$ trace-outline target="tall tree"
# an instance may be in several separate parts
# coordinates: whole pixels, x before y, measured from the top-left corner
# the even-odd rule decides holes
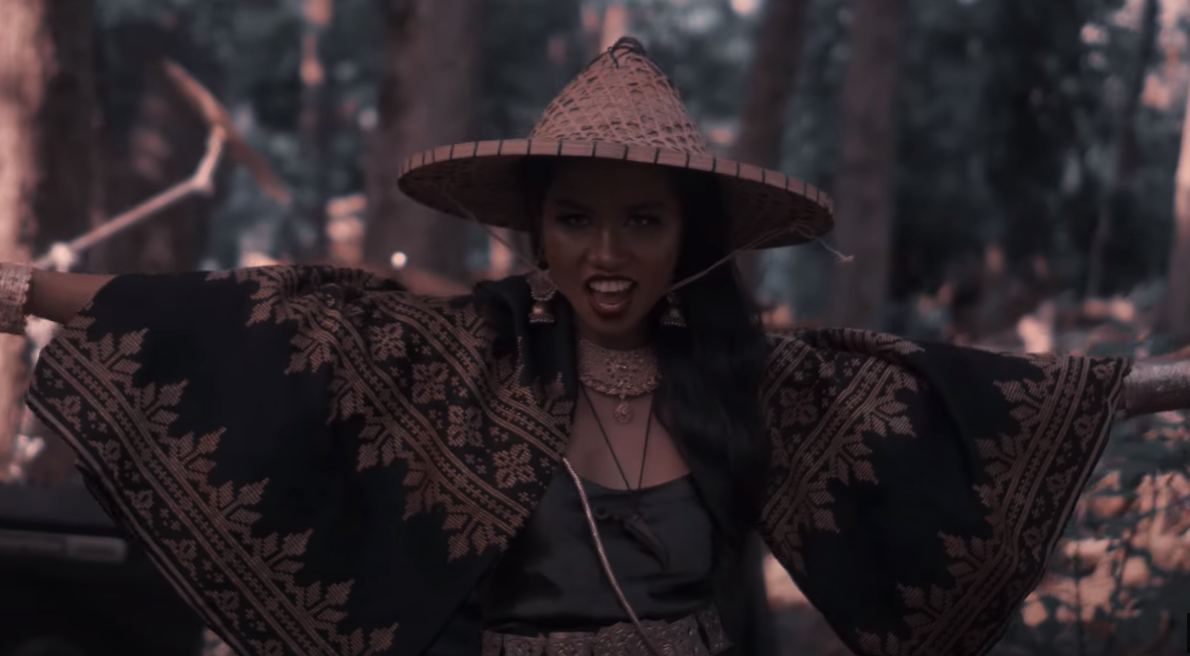
[[[304,187],[301,208],[314,232],[313,243],[302,252],[302,259],[316,259],[325,255],[327,242],[327,203],[329,199],[327,149],[331,128],[328,83],[328,78],[321,51],[324,37],[330,27],[334,10],[334,0],[303,0],[303,24],[300,73],[303,89],[299,121],[299,137],[308,174]]]
[[[593,59],[600,53],[602,44],[603,22],[604,13],[580,0],[582,23],[582,31],[579,41],[581,46],[578,50],[584,63]]]
[[[1187,97],[1181,145],[1181,151],[1176,173],[1174,212],[1175,220],[1174,238],[1172,242],[1167,280],[1167,290],[1163,321],[1165,330],[1177,334],[1190,334],[1190,97]]]
[[[1020,317],[1037,305],[1028,297],[1069,276],[1069,263],[1084,261],[1095,216],[1094,178],[1083,169],[1092,159],[1086,155],[1101,146],[1101,130],[1088,128],[1099,123],[1108,70],[1095,61],[1118,61],[1086,36],[1107,23],[1115,2],[1038,3],[1027,0],[973,4],[981,35],[978,85],[969,92],[980,101],[968,111],[976,118],[967,166],[955,168],[972,172],[956,190],[972,200],[938,217],[942,222],[975,227],[966,237],[985,253],[980,274],[970,292],[954,295],[968,299],[973,336],[994,334],[1013,329]],[[923,178],[917,186],[929,193],[933,178]],[[922,226],[916,240],[930,239]],[[967,222],[953,220],[957,216],[971,217]],[[902,245],[914,237],[901,235]]]
[[[527,134],[540,112],[559,89],[592,59],[599,46],[602,15],[580,0],[490,0],[485,6],[482,107],[477,136],[481,139],[519,138]],[[498,278],[517,271],[523,263],[498,240],[488,238],[488,267],[490,276]],[[531,251],[528,235],[518,231],[502,230],[501,236],[515,247],[518,255],[527,256]]]
[[[766,0],[762,8],[755,40],[755,53],[746,80],[738,133],[731,153],[736,160],[775,170],[782,169],[783,145],[789,108],[794,91],[804,43],[805,28],[810,0]],[[756,654],[770,654],[775,652],[774,625],[771,609],[765,603],[758,606],[747,606],[750,625],[748,652]],[[760,282],[763,271],[763,257],[758,251],[744,254],[739,260],[744,282],[751,289],[755,289]],[[768,552],[760,540],[750,535],[751,566],[746,572],[753,584],[763,591],[763,562]]]
[[[218,58],[194,38],[183,21],[168,23],[150,19],[125,22],[107,31],[104,37],[107,46],[100,73],[104,89],[104,128],[101,134],[101,148],[106,165],[103,172],[105,216],[116,216],[191,175],[205,152],[209,126],[168,78],[162,65],[167,61],[177,61],[209,89],[221,89],[224,71]],[[116,273],[132,271],[149,272],[185,271],[197,268],[207,252],[210,214],[218,199],[197,198],[164,210],[159,216],[115,237],[96,248],[93,264],[96,269]]]
[[[895,110],[902,55],[902,36],[906,7],[906,0],[855,0],[850,41],[851,52],[841,102],[841,151],[834,188],[837,248],[852,258],[849,263],[838,268],[834,277],[830,312],[832,323],[852,327],[877,327],[882,323],[888,292],[888,278],[892,261],[891,247],[894,221],[896,130]]]
[[[747,78],[738,134],[733,153],[735,159],[775,170],[781,169],[782,150],[789,105],[794,90],[804,42],[806,18],[810,0],[767,0],[763,6],[756,38],[756,50]],[[762,266],[760,254],[750,253],[741,261],[745,279],[753,288],[759,281]]]
[[[1097,218],[1087,265],[1086,297],[1096,296],[1102,293],[1107,246],[1119,197],[1130,194],[1138,157],[1137,150],[1136,121],[1149,69],[1155,57],[1160,7],[1160,0],[1145,0],[1141,10],[1137,51],[1123,82],[1121,102],[1115,112],[1113,130],[1100,186],[1101,190],[1097,210]]]
[[[601,33],[598,51],[593,55],[597,56],[600,53],[609,49],[622,37],[627,36],[629,25],[628,11],[624,4],[615,0],[608,1],[602,15],[601,26]]]
[[[475,228],[422,207],[400,193],[396,184],[402,161],[410,155],[433,146],[464,141],[474,134],[480,95],[484,0],[387,0],[384,10],[385,42],[379,88],[379,126],[369,144],[368,177],[369,212],[365,250],[366,262],[385,267],[395,251],[403,252],[410,264],[460,281],[469,277],[470,236]]]
[[[756,50],[747,78],[738,134],[735,145],[735,157],[771,169],[780,169],[782,155],[782,147],[789,105],[794,91],[803,47],[809,0],[767,0],[763,7],[756,39]]]
[[[6,90],[0,97],[0,262],[28,261],[52,243],[82,233],[91,218],[94,88],[91,70],[93,5],[89,0],[14,0],[5,3],[0,29],[0,87]],[[11,453],[13,436],[21,416],[21,400],[27,377],[26,342],[22,337],[0,336],[0,462]]]

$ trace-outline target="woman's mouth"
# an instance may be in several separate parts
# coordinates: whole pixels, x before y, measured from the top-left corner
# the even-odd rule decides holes
[[[625,278],[594,278],[587,281],[586,288],[592,310],[598,315],[605,318],[614,318],[623,314],[629,307],[636,284],[633,280]]]

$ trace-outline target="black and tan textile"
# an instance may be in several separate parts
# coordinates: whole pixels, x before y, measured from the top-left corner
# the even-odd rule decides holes
[[[273,267],[225,273],[118,277],[43,350],[29,400],[36,413],[75,447],[91,491],[145,548],[182,596],[240,654],[418,654],[431,641],[526,522],[560,463],[573,416],[573,347],[568,336],[519,336],[521,358],[503,355],[473,297],[445,300],[411,295],[366,274],[329,268]],[[762,399],[773,447],[771,478],[759,528],[777,557],[853,650],[866,655],[979,656],[989,649],[1041,574],[1045,560],[1106,440],[1129,362],[1118,359],[1006,356],[855,331],[821,331],[773,338]],[[549,342],[558,356],[545,385],[534,385],[524,366],[541,360]],[[523,278],[492,283],[512,303],[530,304]]]
[[[644,639],[642,632],[668,656],[716,656],[726,653],[732,647],[720,619],[718,609],[712,606],[673,621],[650,620],[642,619],[640,628],[629,622],[618,622],[592,632],[555,632],[538,636],[527,636],[484,631],[480,656],[656,656]]]

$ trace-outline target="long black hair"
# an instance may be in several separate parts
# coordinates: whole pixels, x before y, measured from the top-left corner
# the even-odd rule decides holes
[[[658,419],[672,436],[694,474],[706,503],[720,530],[730,557],[742,557],[745,534],[754,525],[767,478],[770,451],[759,405],[760,384],[768,351],[757,304],[743,285],[738,269],[730,262],[717,266],[676,292],[687,324],[685,328],[662,327],[659,320],[665,304],[659,304],[650,320],[662,380],[653,405]],[[684,224],[674,282],[706,271],[729,254],[730,229],[717,181],[705,173],[674,169],[671,177],[680,205]],[[524,174],[527,207],[534,213],[533,248],[539,254],[541,206],[557,162],[552,158],[527,158]]]

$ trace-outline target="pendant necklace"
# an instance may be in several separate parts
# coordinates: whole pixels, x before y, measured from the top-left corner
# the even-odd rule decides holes
[[[618,402],[613,411],[613,417],[617,423],[626,424],[631,422],[634,416],[629,400],[650,394],[658,388],[660,377],[656,357],[651,347],[627,351],[622,351],[605,348],[581,338],[578,345],[578,366],[580,383],[599,393],[618,398]]]
[[[670,560],[669,550],[644,519],[641,509],[641,492],[653,417],[651,404],[646,421],[645,435],[637,486],[633,488],[618,458],[597,411],[585,387],[582,387],[582,393],[594,417],[601,434],[626,487],[632,496],[632,505],[634,510],[631,514],[611,512],[603,508],[595,508],[593,514],[600,520],[616,520],[624,527],[625,531],[645,547],[658,561],[664,569],[668,569]]]

